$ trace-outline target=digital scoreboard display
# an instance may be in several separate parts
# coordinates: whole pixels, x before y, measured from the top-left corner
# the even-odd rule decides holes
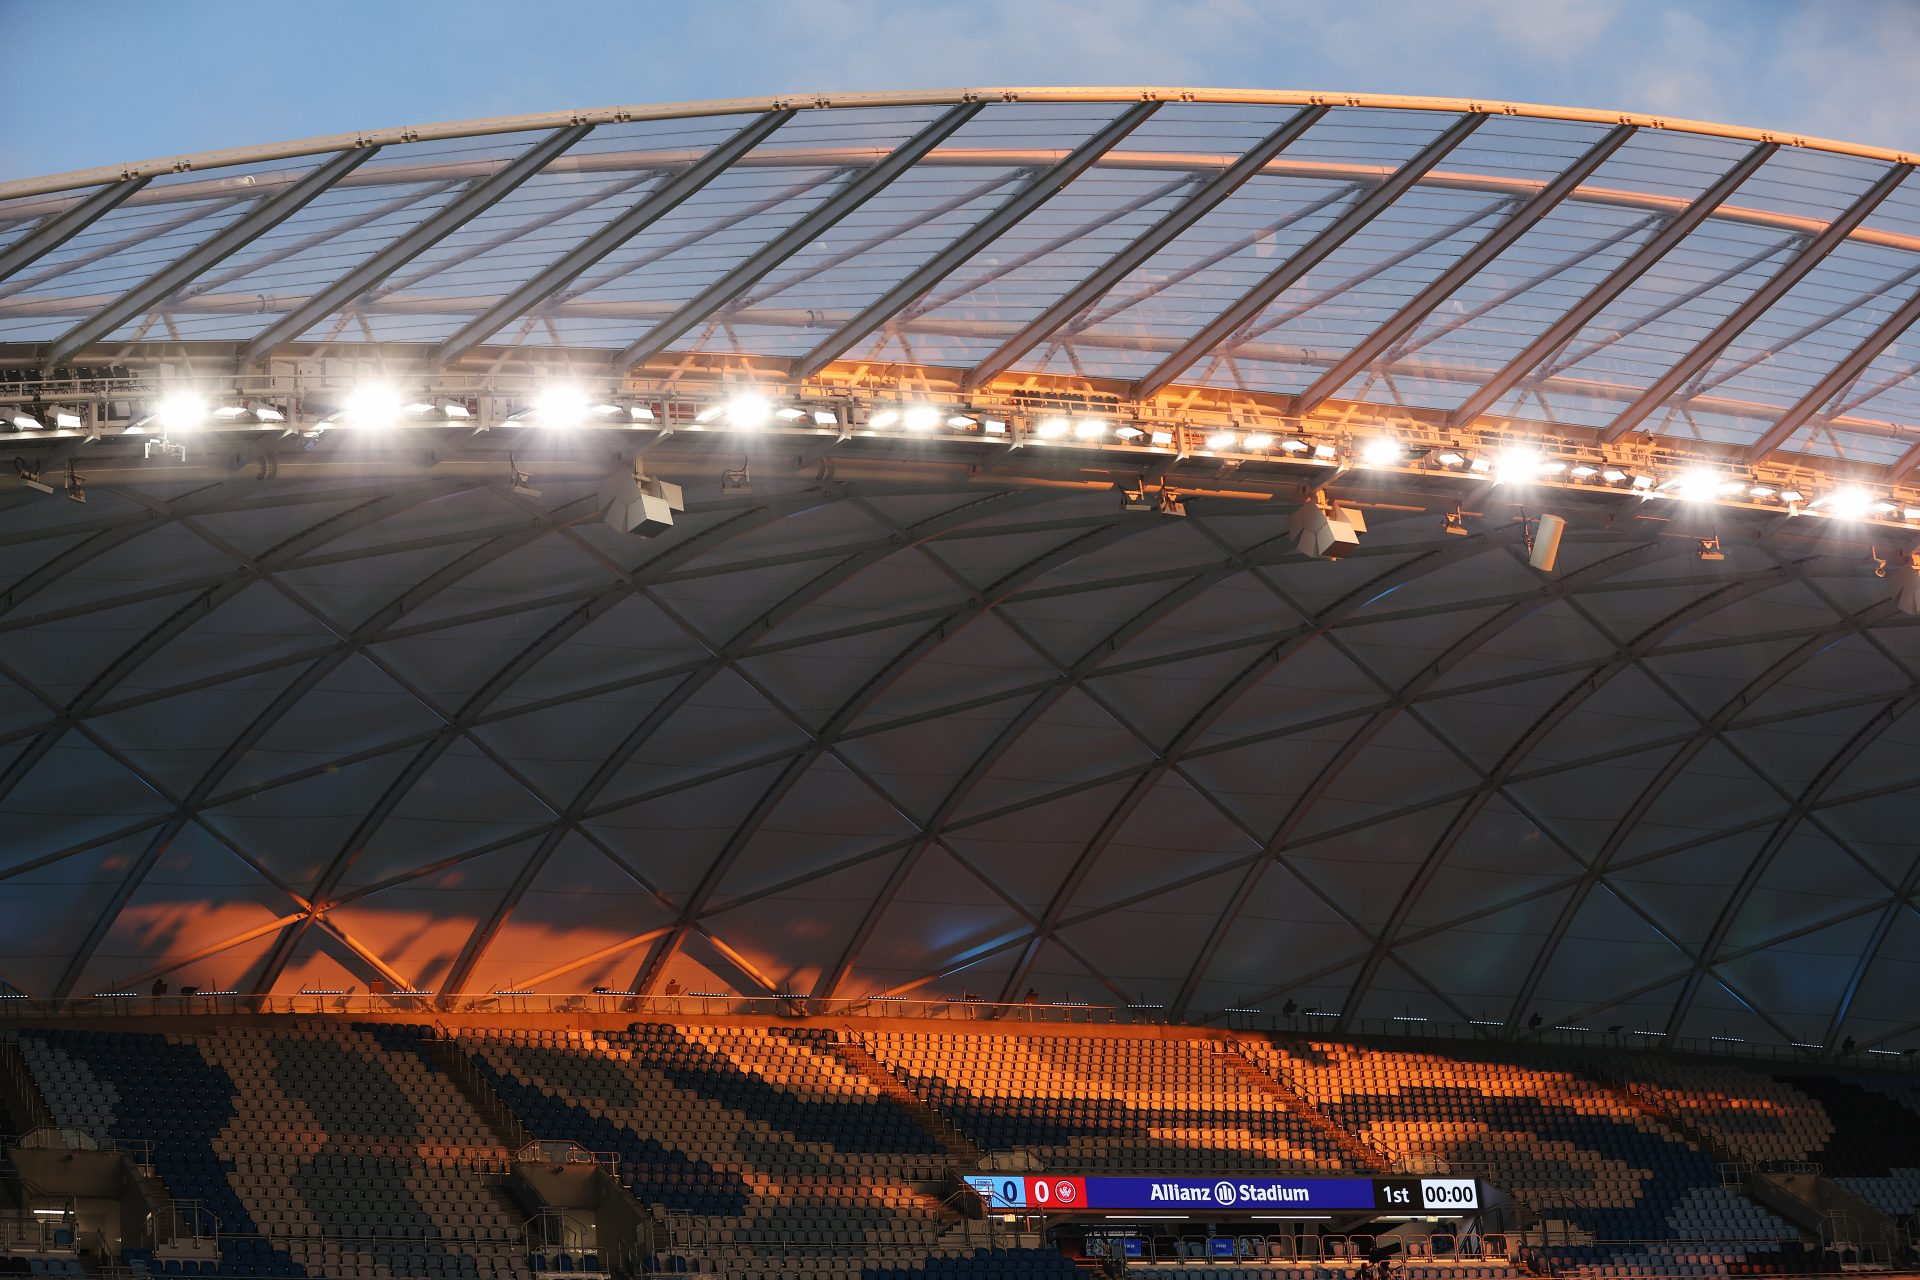
[[[1203,1178],[1177,1177],[1158,1178],[1051,1175],[983,1174],[965,1178],[991,1209],[1054,1212],[1111,1211],[1227,1211],[1237,1213],[1286,1212],[1310,1213],[1371,1211],[1415,1215],[1454,1216],[1479,1209],[1478,1185],[1473,1179],[1429,1178],[1377,1179],[1328,1178],[1280,1179],[1233,1177]]]

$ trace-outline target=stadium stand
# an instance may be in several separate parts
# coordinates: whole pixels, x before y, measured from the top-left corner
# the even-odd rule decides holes
[[[619,1155],[621,1177],[639,1200],[669,1211],[672,1232],[659,1262],[722,1263],[735,1275],[776,1274],[791,1261],[805,1261],[810,1273],[858,1277],[864,1260],[889,1268],[928,1258],[946,1264],[972,1260],[972,1249],[941,1244],[942,1233],[957,1221],[931,1191],[945,1154],[896,1101],[833,1053],[834,1033],[638,1023],[630,1031],[586,1032],[467,1030],[459,1034],[493,1087],[536,1133]]]
[[[1798,1236],[1789,1224],[1722,1184],[1715,1160],[1599,1083],[1576,1074],[1490,1058],[1461,1058],[1331,1043],[1270,1041],[1253,1049],[1332,1119],[1392,1155],[1402,1168],[1473,1173],[1503,1188],[1540,1218],[1573,1222],[1596,1239],[1617,1242],[1726,1241],[1713,1258],[1775,1253]],[[1635,1275],[1634,1266],[1725,1266],[1696,1252],[1683,1259],[1651,1254],[1639,1245],[1585,1253],[1552,1253],[1553,1262],[1596,1275]]]
[[[1885,1080],[1861,1077],[1794,1076],[1791,1081],[1794,1088],[1817,1102],[1831,1119],[1832,1135],[1809,1154],[1822,1163],[1827,1176],[1888,1213],[1908,1218],[1920,1213],[1920,1087],[1911,1080]]]
[[[1343,1156],[1300,1118],[1281,1108],[1236,1068],[1236,1056],[1214,1041],[1190,1038],[1000,1036],[886,1031],[867,1036],[867,1048],[878,1059],[984,1149],[1023,1149],[1050,1168],[1075,1171],[1256,1172],[1342,1169]]]

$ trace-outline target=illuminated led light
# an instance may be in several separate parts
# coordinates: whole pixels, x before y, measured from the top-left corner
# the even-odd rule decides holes
[[[900,415],[898,411],[890,409],[882,409],[870,415],[868,421],[869,426],[878,429],[883,429],[893,426],[899,421]]]
[[[946,419],[946,426],[952,429],[969,429],[978,425],[978,421],[973,417],[962,414],[953,414]]]
[[[1628,473],[1616,468],[1609,468],[1601,472],[1601,478],[1608,483],[1615,484],[1622,483],[1628,479]]]
[[[1758,499],[1770,498],[1776,496],[1776,490],[1770,487],[1762,485],[1753,485],[1748,490],[1748,496]]]
[[[63,410],[55,410],[52,416],[54,426],[59,429],[79,429],[82,425],[82,418],[77,414]]]
[[[1718,491],[1721,479],[1713,472],[1695,468],[1661,483],[1658,488],[1668,496],[1685,501],[1706,501],[1712,499]]]
[[[1465,464],[1466,458],[1460,453],[1453,451],[1448,451],[1438,454],[1434,460],[1441,465],[1452,468],[1456,468]]]
[[[771,414],[771,406],[764,396],[747,393],[732,397],[726,404],[726,422],[729,427],[742,430],[750,430],[762,427],[766,424]]]
[[[1882,501],[1874,504],[1872,508],[1874,513],[1883,516],[1892,514],[1898,509],[1896,505],[1889,502]]]
[[[1129,425],[1117,428],[1115,434],[1123,440],[1130,441],[1141,438],[1145,433],[1139,428]]]
[[[836,413],[826,410],[815,410],[812,414],[813,422],[818,426],[839,426],[839,419]]]
[[[1296,438],[1288,438],[1281,443],[1282,450],[1291,453],[1302,453],[1308,451],[1310,446],[1304,441]]]
[[[1903,518],[1909,521],[1920,520],[1920,508],[1906,508],[1903,512]]]
[[[423,415],[434,412],[436,406],[427,402],[413,402],[404,406],[404,411],[413,415]],[[220,410],[215,412],[224,416],[226,410]]]
[[[191,430],[203,424],[207,416],[208,406],[203,397],[190,392],[178,392],[161,399],[155,410],[154,417],[165,430],[172,431]]]
[[[1475,457],[1468,463],[1468,469],[1473,472],[1483,474],[1492,470],[1492,464],[1488,459]]]
[[[920,431],[929,430],[938,425],[941,419],[940,411],[930,406],[916,405],[905,410],[902,419],[902,424],[907,430]]]
[[[982,420],[982,425],[985,432],[989,434],[1002,435],[1008,432],[1008,424],[1003,420],[988,418]]]
[[[1549,461],[1538,465],[1537,470],[1538,474],[1556,475],[1567,468],[1565,463],[1556,461]]]
[[[565,385],[553,385],[541,389],[535,397],[531,415],[544,426],[563,429],[581,425],[590,411],[590,403],[586,395],[577,388]]]
[[[1374,439],[1363,445],[1359,454],[1361,462],[1365,465],[1379,467],[1390,466],[1399,462],[1404,452],[1402,446],[1396,441],[1388,439]]]
[[[1533,479],[1542,465],[1541,455],[1537,450],[1523,447],[1514,447],[1503,450],[1499,455],[1495,472],[1496,483],[1524,483]]]
[[[715,404],[704,407],[695,414],[694,422],[703,424],[709,423],[719,418],[725,412],[725,405]]]
[[[1231,448],[1237,442],[1237,434],[1232,431],[1213,433],[1206,438],[1206,447],[1212,450],[1219,450]]]
[[[1264,450],[1270,448],[1273,443],[1273,437],[1266,433],[1251,433],[1246,436],[1243,443],[1246,448],[1252,450]]]
[[[808,416],[807,411],[789,406],[775,411],[775,416],[782,420],[791,422],[802,420]]]
[[[1170,447],[1174,442],[1174,436],[1172,432],[1163,430],[1157,430],[1151,433],[1150,440],[1151,444],[1157,447]]]
[[[1313,449],[1313,457],[1320,459],[1332,459],[1336,454],[1336,450],[1332,445],[1324,444],[1316,444]]]
[[[1874,500],[1871,495],[1857,488],[1845,488],[1825,496],[1817,501],[1815,505],[1825,508],[1826,514],[1841,520],[1855,520],[1864,518],[1872,512]]]
[[[1784,501],[1791,503],[1798,503],[1805,500],[1805,494],[1796,489],[1783,489],[1778,496]]]
[[[1600,474],[1596,468],[1582,464],[1572,467],[1569,473],[1572,478],[1584,480],[1592,478]]]
[[[245,415],[248,411],[243,405],[220,405],[212,411],[214,417],[224,419],[234,419]]]
[[[1644,491],[1651,490],[1655,481],[1650,477],[1645,475],[1634,475],[1631,481],[1631,487],[1636,490]]]
[[[1105,420],[1097,418],[1086,418],[1076,421],[1074,428],[1074,433],[1077,439],[1097,439],[1106,434],[1109,425]]]
[[[466,420],[471,418],[472,414],[466,403],[452,400],[441,402],[440,408],[442,415],[446,418],[452,420]]]
[[[1065,435],[1069,429],[1069,423],[1067,419],[1059,417],[1054,417],[1040,420],[1036,426],[1036,432],[1040,437],[1051,439]]]
[[[39,430],[43,426],[40,422],[26,413],[15,413],[10,420],[13,426],[19,430]]]
[[[651,407],[643,405],[632,405],[628,411],[631,418],[636,421],[655,421],[655,415]]]

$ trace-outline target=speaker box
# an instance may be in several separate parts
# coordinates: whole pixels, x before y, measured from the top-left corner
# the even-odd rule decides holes
[[[1539,517],[1529,553],[1529,564],[1544,574],[1553,572],[1557,562],[1557,556],[1566,526],[1565,518],[1547,514]]]

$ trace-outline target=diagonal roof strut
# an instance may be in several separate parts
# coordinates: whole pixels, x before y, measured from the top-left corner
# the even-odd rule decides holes
[[[1352,376],[1378,359],[1390,346],[1411,332],[1460,288],[1488,266],[1591,177],[1632,135],[1634,126],[1622,124],[1610,131],[1546,186],[1520,206],[1508,218],[1300,393],[1290,407],[1291,413],[1307,414],[1338,391]]]
[[[241,351],[241,362],[260,361],[281,345],[306,331],[309,327],[381,283],[394,272],[504,198],[534,176],[552,160],[589,134],[593,126],[583,124],[555,131],[489,177],[485,179],[320,291],[250,341]]]
[[[1629,432],[1667,403],[1691,377],[1702,371],[1743,332],[1825,260],[1914,171],[1914,165],[1900,164],[1890,167],[1885,174],[1763,284],[1743,299],[1739,306],[1620,413],[1602,433],[1602,442],[1612,442]]]
[[[804,379],[814,375],[975,256],[978,252],[1046,202],[1106,154],[1159,108],[1157,100],[1135,104],[1054,165],[1034,175],[1007,201],[839,327],[795,363],[792,376]]]
[[[797,114],[791,107],[757,114],[749,123],[556,260],[474,318],[434,350],[429,361],[436,365],[448,364],[545,300],[715,180]]]
[[[41,353],[42,366],[49,367],[177,292],[200,273],[226,259],[298,212],[376,154],[377,147],[341,152],[305,175],[297,182],[268,199],[50,343]]]
[[[983,102],[971,102],[949,109],[888,155],[673,312],[614,358],[614,370],[620,373],[662,351],[676,339],[753,286],[773,270],[882,191],[985,108]]]
[[[1094,302],[1251,180],[1269,163],[1327,114],[1327,106],[1314,106],[1298,112],[1211,179],[1197,193],[1174,208],[1104,264],[1082,280],[972,368],[962,377],[962,389],[972,389],[992,379]]]
[[[1227,339],[1385,210],[1443,160],[1487,118],[1483,113],[1467,113],[1356,203],[1168,356],[1131,387],[1130,398],[1143,400],[1175,380],[1208,354],[1222,350]]]
[[[6,279],[57,249],[88,228],[146,185],[151,179],[143,177],[103,187],[66,210],[49,218],[40,226],[0,253],[0,280]]]
[[[1778,150],[1778,143],[1762,142],[1754,148],[1563,314],[1449,415],[1446,425],[1457,428],[1472,422],[1572,337],[1698,227]]]

